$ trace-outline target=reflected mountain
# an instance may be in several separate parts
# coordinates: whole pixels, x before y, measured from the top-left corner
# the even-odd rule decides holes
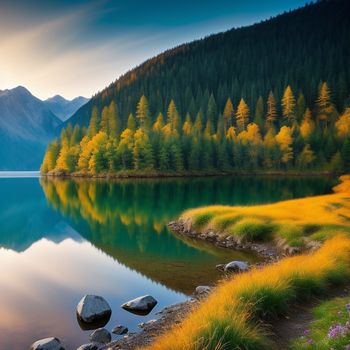
[[[73,237],[80,240],[79,235],[66,225],[62,220],[62,216],[49,207],[45,198],[42,194],[40,185],[37,179],[29,178],[17,180],[19,179],[6,178],[0,180],[0,191],[1,195],[0,206],[0,247],[14,250],[18,252],[24,251],[37,241],[43,238],[46,238],[55,242],[60,242],[66,238]]]

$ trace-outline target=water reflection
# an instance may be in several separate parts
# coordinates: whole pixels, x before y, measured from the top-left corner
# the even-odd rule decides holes
[[[63,340],[68,347],[73,349],[87,341],[87,334],[81,331],[76,321],[75,307],[84,294],[100,294],[111,304],[113,312],[108,328],[122,323],[134,331],[141,319],[119,308],[121,303],[140,295],[151,294],[158,300],[158,306],[143,321],[154,318],[156,312],[166,305],[183,300],[197,285],[214,283],[221,276],[214,269],[215,264],[235,258],[254,261],[254,257],[240,253],[229,252],[190,240],[180,240],[167,230],[166,224],[187,208],[211,204],[254,204],[329,192],[335,181],[328,178],[306,179],[286,178],[213,178],[203,179],[141,180],[114,182],[83,180],[40,179],[18,179],[0,179],[0,286],[0,349],[24,350],[36,339],[54,335]]]

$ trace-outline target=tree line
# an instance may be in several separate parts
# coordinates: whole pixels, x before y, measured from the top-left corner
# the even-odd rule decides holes
[[[151,115],[148,98],[142,95],[137,105],[135,116],[130,112],[125,126],[117,105],[114,101],[100,110],[97,106],[93,107],[88,127],[74,126],[68,125],[61,133],[60,138],[55,140],[48,147],[41,168],[42,173],[70,174],[75,173],[91,175],[102,174],[113,174],[122,172],[145,173],[188,173],[228,171],[312,170],[338,172],[350,171],[350,107],[347,106],[339,112],[332,98],[327,82],[319,84],[316,101],[309,107],[301,90],[296,96],[290,85],[285,88],[280,102],[275,97],[273,91],[269,92],[267,98],[259,96],[253,107],[242,98],[234,104],[231,98],[227,98],[223,111],[219,111],[213,94],[211,94],[204,112],[201,107],[193,116],[190,106],[184,116],[180,114],[175,101],[171,99],[165,116],[160,112],[155,116]]]

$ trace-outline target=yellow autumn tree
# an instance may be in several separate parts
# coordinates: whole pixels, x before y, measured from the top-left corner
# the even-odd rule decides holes
[[[329,88],[326,82],[323,82],[320,88],[317,100],[316,101],[316,107],[317,119],[321,122],[326,126],[330,120],[331,120],[333,115],[335,115],[335,108],[331,100],[331,93]]]
[[[350,109],[349,106],[339,118],[335,124],[336,130],[337,130],[337,134],[340,138],[344,138],[350,135]]]
[[[225,133],[227,131],[232,124],[233,120],[234,112],[233,104],[230,98],[228,98],[224,108],[223,114],[224,120]]]
[[[155,122],[152,127],[153,131],[160,132],[161,130],[164,126],[164,118],[162,113],[159,113]]]
[[[255,145],[259,145],[262,141],[261,135],[260,132],[258,125],[254,123],[250,123],[247,127],[247,130],[242,131],[238,136],[237,139],[243,143],[244,144],[251,143],[249,144]]]
[[[269,128],[272,126],[273,126],[277,119],[277,112],[276,101],[275,99],[272,91],[270,91],[267,102],[266,124],[267,128]]]
[[[282,152],[282,159],[281,159],[283,163],[288,164],[293,158],[293,153],[292,144],[293,142],[292,131],[291,127],[283,126],[275,137],[278,144]]]
[[[236,131],[234,127],[232,126],[230,127],[229,128],[226,133],[226,139],[229,141],[234,141],[236,138]]]
[[[300,132],[303,138],[306,139],[311,135],[315,128],[315,124],[312,118],[311,112],[309,108],[308,107],[305,111],[300,127]]]
[[[236,122],[237,128],[239,131],[243,131],[247,125],[249,121],[249,115],[250,111],[248,106],[244,99],[242,97],[237,108],[236,115]]]
[[[45,174],[54,169],[56,165],[57,158],[59,154],[60,148],[59,144],[57,140],[55,140],[51,143],[50,143],[45,154],[43,162],[41,166],[40,171]]]
[[[288,85],[285,90],[282,99],[281,103],[282,107],[282,113],[284,117],[287,121],[290,126],[293,125],[294,122],[296,118],[295,111],[296,103],[294,95],[290,85]]]

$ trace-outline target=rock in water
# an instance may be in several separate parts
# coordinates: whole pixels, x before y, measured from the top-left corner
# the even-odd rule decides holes
[[[200,295],[207,294],[211,292],[212,288],[208,286],[197,286],[195,290],[195,294]]]
[[[152,296],[148,295],[144,296],[142,296],[127,302],[121,305],[121,307],[125,310],[138,315],[147,315],[150,313],[157,303],[157,302]]]
[[[224,270],[226,272],[241,272],[249,270],[249,266],[246,262],[240,261],[232,261],[225,265]]]
[[[103,328],[100,328],[91,333],[89,338],[91,342],[106,344],[110,342],[111,342],[111,335],[109,331]]]
[[[112,333],[118,335],[123,335],[127,333],[128,332],[128,328],[124,326],[120,325],[115,326],[112,330]]]
[[[92,295],[85,295],[80,301],[78,305],[76,310],[78,321],[82,329],[86,330],[90,329],[94,329],[105,326],[109,320],[111,316],[112,311],[109,305],[105,299],[100,296]]]
[[[31,345],[30,350],[65,350],[61,343],[60,343],[59,339],[52,337],[43,339],[37,341]]]

